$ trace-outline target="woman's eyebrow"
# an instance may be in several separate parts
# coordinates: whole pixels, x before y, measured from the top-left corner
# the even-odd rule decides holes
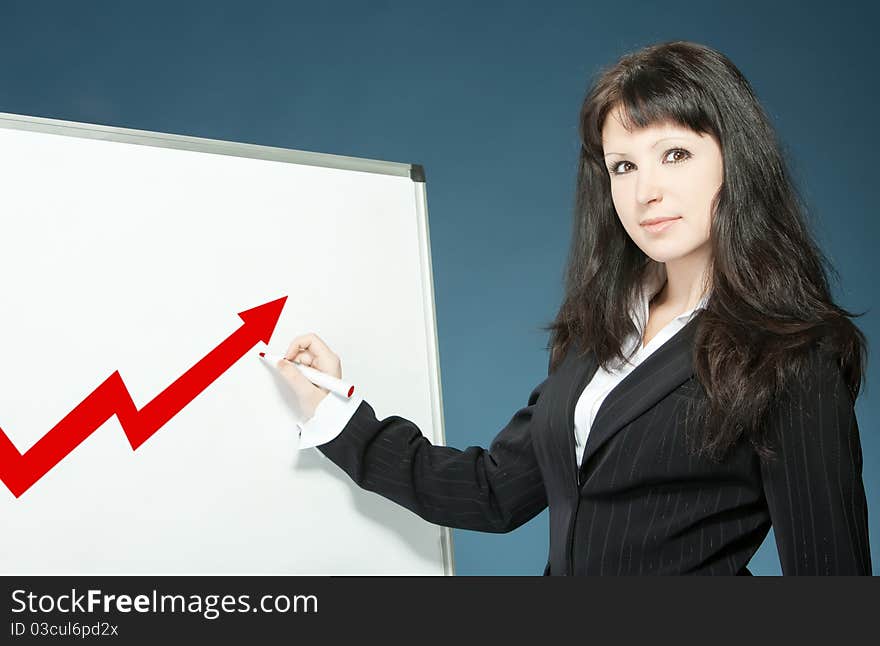
[[[651,149],[655,148],[661,142],[673,139],[686,139],[682,136],[671,136],[669,137],[661,138],[654,143],[651,147]],[[604,155],[606,157],[610,155],[618,154],[621,155],[625,155],[626,153],[609,152]]]

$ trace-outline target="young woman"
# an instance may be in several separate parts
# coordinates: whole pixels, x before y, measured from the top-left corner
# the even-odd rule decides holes
[[[581,146],[574,227],[563,302],[551,326],[549,373],[486,449],[433,446],[412,422],[395,415],[379,421],[371,405],[359,398],[346,402],[315,386],[285,359],[278,362],[309,420],[300,427],[302,448],[317,446],[361,487],[396,501],[428,521],[445,526],[492,532],[512,531],[550,505],[550,553],[545,574],[749,574],[746,566],[772,525],[784,574],[871,574],[871,564],[859,432],[854,407],[863,377],[865,337],[829,294],[824,257],[811,236],[772,127],[743,75],[724,55],[703,45],[670,41],[629,54],[599,75],[580,111]],[[285,357],[341,377],[341,361],[316,334],[294,338]]]

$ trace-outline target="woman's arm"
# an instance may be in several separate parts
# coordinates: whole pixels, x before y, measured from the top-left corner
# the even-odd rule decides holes
[[[816,351],[811,354],[810,370],[803,382],[796,385],[790,395],[782,400],[770,419],[769,436],[778,455],[771,463],[762,462],[762,479],[783,572],[787,575],[871,575],[871,564],[866,501],[862,478],[862,452],[854,406],[840,370],[832,358]]]
[[[432,445],[413,422],[398,416],[377,419],[373,408],[365,401],[361,403],[342,432],[332,440],[317,447],[321,452],[345,471],[359,487],[377,493],[403,506],[429,522],[448,527],[498,533],[509,532],[530,520],[547,506],[544,483],[532,446],[532,414],[546,383],[546,378],[530,394],[527,405],[519,410],[493,440],[489,449],[472,446],[463,451],[449,447]]]

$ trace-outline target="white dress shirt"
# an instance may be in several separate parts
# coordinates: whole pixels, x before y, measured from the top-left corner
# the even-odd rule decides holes
[[[695,307],[680,314],[673,319],[654,336],[646,346],[642,347],[642,339],[647,321],[650,301],[662,288],[666,281],[665,263],[654,263],[654,270],[649,273],[641,292],[641,299],[636,311],[630,315],[639,333],[628,338],[625,343],[625,356],[635,344],[639,348],[629,362],[620,363],[609,371],[599,367],[594,376],[582,392],[575,407],[574,418],[574,428],[577,463],[581,463],[589,431],[603,401],[618,383],[689,322],[699,309],[705,308],[710,294],[706,293]],[[346,399],[331,392],[324,397],[318,405],[313,416],[302,424],[296,423],[300,433],[299,450],[320,445],[334,439],[344,428],[364,398],[359,395]]]

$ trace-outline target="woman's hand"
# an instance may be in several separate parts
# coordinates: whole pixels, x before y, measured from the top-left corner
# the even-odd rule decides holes
[[[330,391],[315,385],[306,377],[291,362],[295,361],[338,378],[342,377],[341,361],[317,335],[310,333],[295,338],[290,344],[284,358],[279,360],[276,366],[295,394],[299,408],[304,416],[304,422],[311,418],[320,402]]]

